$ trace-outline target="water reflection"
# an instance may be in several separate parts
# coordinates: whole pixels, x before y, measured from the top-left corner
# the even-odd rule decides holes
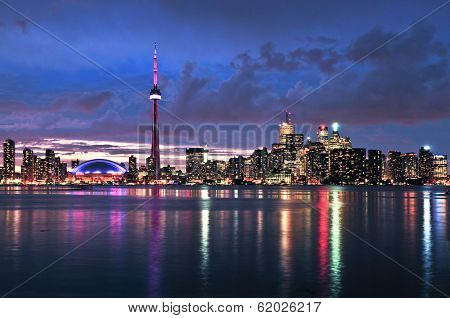
[[[329,235],[329,200],[327,192],[321,192],[320,194],[318,206],[319,215],[318,242],[319,266],[319,275],[320,297],[326,297],[328,293],[327,287],[328,285],[328,257]]]
[[[330,285],[330,297],[338,297],[341,291],[341,274],[342,269],[341,256],[341,218],[340,211],[342,204],[340,200],[338,191],[333,191],[331,194],[331,216],[330,239],[331,256],[330,259],[330,276],[331,280]]]
[[[280,289],[282,297],[287,297],[286,293],[289,289],[290,280],[292,272],[291,266],[292,260],[292,256],[291,252],[292,248],[291,241],[291,228],[292,224],[291,219],[291,212],[284,210],[280,212],[280,255],[281,271],[282,275]]]
[[[164,211],[152,211],[149,219],[150,223],[150,231],[149,254],[149,297],[161,297],[162,292],[161,289],[162,288],[161,283],[163,254],[163,241],[165,234],[165,215]]]
[[[2,265],[0,290],[16,284],[28,273],[35,272],[109,224],[107,231],[79,250],[68,266],[60,266],[46,273],[42,280],[18,290],[15,296],[52,296],[121,297],[125,296],[176,297],[328,297],[382,297],[387,289],[391,295],[401,297],[437,296],[433,289],[405,273],[398,274],[402,270],[356,239],[345,236],[342,230],[344,226],[357,233],[446,292],[450,292],[450,260],[448,256],[448,198],[432,188],[377,188],[369,189],[338,187],[202,187],[96,188],[80,191],[48,192],[16,191],[9,197],[0,194],[0,252]],[[155,198],[134,212],[123,216],[149,198]],[[379,280],[379,277],[392,277],[396,282]]]
[[[202,285],[203,290],[206,291],[208,283],[208,271],[209,249],[209,240],[210,224],[209,222],[210,214],[209,210],[201,210],[201,232],[200,251],[201,255],[200,270]]]
[[[426,282],[430,282],[432,278],[432,274],[431,270],[432,266],[432,243],[431,220],[431,203],[430,192],[426,191],[423,195],[423,205],[424,209],[423,214],[423,237],[422,241],[423,245],[423,277]],[[430,293],[430,288],[429,284],[424,283],[424,295],[422,296],[428,297]]]

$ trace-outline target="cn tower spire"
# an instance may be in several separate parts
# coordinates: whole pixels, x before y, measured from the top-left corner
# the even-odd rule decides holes
[[[153,117],[152,138],[152,142],[151,155],[153,163],[153,177],[154,181],[158,181],[160,178],[160,162],[159,139],[159,133],[158,110],[158,100],[161,100],[161,93],[157,86],[158,78],[157,57],[156,42],[154,46],[153,67],[153,87],[150,93],[149,99],[153,101]]]
[[[155,41],[154,45],[154,49],[153,66],[153,82],[154,88],[157,88],[158,77],[157,58],[157,45]]]

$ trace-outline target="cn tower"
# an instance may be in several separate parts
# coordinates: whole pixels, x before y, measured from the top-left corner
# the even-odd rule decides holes
[[[154,173],[153,177],[155,181],[160,180],[160,162],[159,139],[158,114],[158,100],[161,100],[161,93],[157,86],[158,76],[157,62],[157,58],[156,43],[155,44],[154,54],[153,61],[153,87],[150,93],[149,99],[153,101],[153,122],[152,139],[151,156],[153,161]]]

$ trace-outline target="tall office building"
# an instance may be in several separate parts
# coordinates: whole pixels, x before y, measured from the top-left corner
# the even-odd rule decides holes
[[[243,179],[244,177],[244,164],[245,160],[243,156],[239,155],[241,156],[234,157],[229,159],[228,166],[228,176],[232,179]]]
[[[206,179],[211,180],[219,180],[225,177],[226,166],[227,166],[226,162],[221,160],[206,160],[208,161],[204,164],[205,168]]]
[[[447,181],[448,177],[447,164],[448,166],[447,155],[445,155],[435,154],[433,160],[433,179],[434,183],[443,184]]]
[[[401,157],[403,168],[403,177],[406,179],[413,179],[418,178],[418,161],[417,154],[415,153],[406,153],[401,155]]]
[[[348,149],[352,148],[350,137],[344,137],[340,136],[340,134],[338,130],[339,126],[337,123],[333,123],[332,128],[333,126],[333,131],[331,136],[328,139],[328,146],[327,150],[332,151],[330,150],[339,149]]]
[[[3,172],[5,181],[6,180],[10,180],[14,179],[15,175],[15,143],[12,139],[7,139],[3,144],[3,158],[4,172]]]
[[[285,113],[285,117],[286,115],[285,121],[280,124],[279,127],[279,143],[285,145],[286,143],[286,135],[295,134],[295,128],[294,123],[293,125],[290,118],[290,114],[286,109]]]
[[[67,167],[67,163],[63,162],[60,165],[60,182],[64,182],[67,178],[68,174]]]
[[[208,150],[203,148],[186,148],[186,173],[187,177],[191,179],[195,179],[199,180],[205,178],[205,167],[204,165],[207,161]]]
[[[153,158],[154,157],[150,156],[146,158],[146,164],[147,176],[150,176],[148,177],[153,178],[154,174],[154,165]]]
[[[33,151],[29,148],[24,148],[23,152],[22,171],[22,180],[25,182],[32,182],[34,179],[34,155]]]
[[[252,160],[253,170],[253,177],[257,179],[264,179],[266,175],[268,168],[268,163],[269,155],[266,147],[264,147],[260,149],[256,149],[251,156]]]
[[[335,149],[330,152],[330,179],[332,183],[339,184],[365,184],[365,172],[366,150],[362,148],[352,148],[350,149]]]
[[[327,147],[329,138],[329,133],[328,128],[326,125],[322,125],[318,127],[317,136],[317,142],[323,143],[322,144],[326,147]]]
[[[73,169],[77,167],[77,165],[78,167],[80,163],[79,159],[75,159],[77,160],[72,160],[71,163],[71,168]]]
[[[285,152],[284,159],[286,161],[294,161],[296,158],[296,154],[299,150],[303,148],[304,141],[304,137],[303,134],[286,134],[285,137],[286,142],[284,152]]]
[[[306,180],[308,184],[320,184],[324,182],[329,176],[329,154],[325,147],[322,143],[318,142],[316,143],[310,143],[306,153]]]
[[[367,180],[369,184],[374,185],[380,184],[382,180],[383,160],[383,154],[381,150],[368,150],[367,169]]]
[[[153,87],[150,93],[149,99],[153,101],[153,120],[152,139],[151,154],[153,165],[153,180],[159,180],[160,170],[160,160],[159,137],[159,133],[158,110],[158,101],[161,100],[161,93],[157,86],[158,82],[157,54],[156,49],[156,43],[155,45],[153,61]]]
[[[138,175],[137,158],[133,155],[132,154],[129,158],[129,161],[128,178],[127,178],[129,182],[136,182],[138,179]]]
[[[401,152],[397,151],[389,151],[388,153],[386,165],[387,170],[387,174],[388,180],[389,178],[392,183],[399,183],[404,181],[404,171],[402,159],[401,154]]]
[[[55,181],[56,169],[56,165],[55,154],[53,150],[51,149],[47,149],[45,155],[45,165],[46,163],[45,178],[46,182],[50,183]]]
[[[434,157],[428,146],[425,146],[420,148],[419,153],[419,177],[422,179],[423,183],[427,184],[432,183],[433,179],[433,161]]]
[[[280,173],[283,168],[284,159],[285,155],[285,149],[283,148],[273,148],[269,155],[268,164],[268,172],[273,173]]]

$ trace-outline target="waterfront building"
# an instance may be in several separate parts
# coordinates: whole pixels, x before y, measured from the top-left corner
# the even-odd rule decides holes
[[[205,164],[208,159],[208,150],[203,148],[186,148],[186,176],[188,179],[203,180],[205,177]]]
[[[3,174],[5,180],[13,180],[15,177],[15,143],[12,139],[8,139],[4,141],[3,146],[3,166],[4,170]]]
[[[253,162],[251,157],[246,157],[248,158],[244,158],[243,163],[243,177],[248,180],[249,179],[254,179]]]
[[[29,148],[24,148],[23,151],[23,157],[21,169],[21,174],[23,182],[27,183],[29,182],[33,182],[34,178],[34,155],[33,151]]]
[[[239,156],[233,157],[229,159],[227,173],[228,177],[234,180],[239,178],[239,180],[244,179],[244,157],[240,155]]]
[[[262,147],[264,148],[257,149],[253,152],[251,156],[250,156],[252,160],[253,176],[256,179],[264,179],[266,175],[268,169],[269,159],[269,155],[268,151],[266,147]]]
[[[219,180],[223,179],[226,175],[226,172],[227,164],[225,161],[221,160],[206,160],[208,161],[204,164],[205,168],[205,172],[206,176],[205,179],[210,180]]]
[[[406,153],[401,155],[403,174],[402,176],[405,180],[412,179],[417,179],[418,177],[418,158],[416,153]]]
[[[53,150],[51,149],[47,149],[45,153],[45,166],[46,164],[45,173],[45,179],[47,183],[51,183],[54,182],[55,178],[56,171],[55,170],[56,165],[55,162],[55,154]]]
[[[105,183],[119,183],[124,181],[127,170],[121,165],[115,162],[109,160],[101,159],[95,159],[84,162],[75,168],[70,172],[72,181],[76,182],[89,183],[96,183],[100,184]]]
[[[383,155],[381,150],[368,150],[367,169],[367,180],[368,184],[375,185],[379,185],[382,181],[383,159]]]
[[[75,159],[77,160],[72,160],[71,163],[71,168],[73,169],[77,167],[80,163],[79,159]]]
[[[430,149],[430,147],[426,146],[420,148],[419,153],[419,167],[418,165],[419,176],[424,184],[431,184],[433,180],[433,163],[434,157]]]
[[[448,166],[447,155],[436,154],[433,158],[433,179],[434,183],[440,184],[444,184],[446,183],[448,179],[448,175],[447,166]]]
[[[366,150],[362,148],[352,148],[350,149],[335,149],[330,152],[330,181],[335,184],[365,184],[365,168]]]
[[[136,182],[138,181],[138,177],[137,158],[133,155],[132,154],[129,158],[128,170],[127,181],[130,182]]]
[[[68,163],[62,162],[60,164],[60,173],[59,171],[60,177],[60,182],[65,182],[68,177],[68,173],[67,164]]]
[[[292,183],[293,179],[293,177],[291,173],[285,172],[281,172],[279,173],[270,173],[266,178],[266,183],[271,185],[290,184]]]
[[[308,147],[308,151],[306,153],[306,180],[308,184],[320,184],[324,182],[329,176],[329,154],[324,145],[319,142],[314,143],[309,143]]]
[[[401,152],[397,151],[389,151],[388,153],[386,167],[387,165],[387,176],[389,180],[393,183],[400,183],[404,181],[404,171],[402,159],[401,154]]]

